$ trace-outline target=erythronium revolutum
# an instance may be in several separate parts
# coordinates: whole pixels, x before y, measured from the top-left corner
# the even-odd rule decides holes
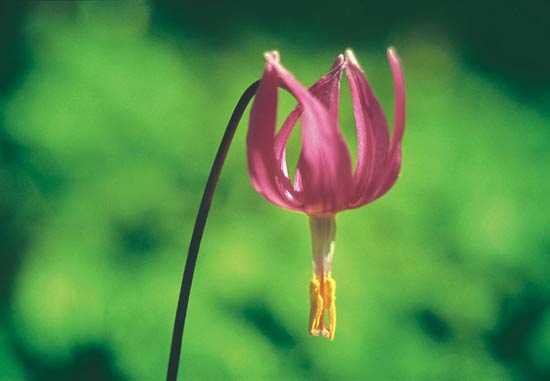
[[[335,216],[338,211],[356,208],[374,201],[386,193],[396,181],[401,167],[401,142],[404,130],[405,99],[402,69],[395,51],[390,48],[387,53],[394,80],[395,98],[395,109],[393,133],[390,140],[386,119],[352,51],[347,49],[344,55],[339,55],[329,72],[307,90],[281,65],[278,52],[265,53],[267,63],[261,80],[254,82],[242,95],[230,119],[213,164],[200,205],[188,251],[176,312],[167,376],[167,381],[175,381],[177,377],[184,329],[191,286],[201,240],[213,196],[226,156],[239,121],[250,100],[256,95],[251,111],[247,142],[248,167],[252,185],[267,200],[282,208],[306,213],[309,217],[313,252],[313,278],[310,283],[310,306],[309,333],[333,339],[336,326],[335,295],[335,282],[331,275],[331,267],[336,229]],[[353,170],[349,151],[338,127],[338,112],[341,74],[345,71],[350,85],[358,142],[358,158],[355,170]],[[301,151],[293,181],[289,179],[285,151],[290,134],[300,117],[302,144]],[[278,132],[276,132],[276,118],[279,87],[286,89],[296,98],[298,105],[289,115]]]
[[[313,278],[310,283],[310,306],[309,333],[316,336],[320,334],[332,340],[335,334],[336,322],[335,299],[335,282],[331,275],[331,267],[336,229],[335,216],[338,211],[356,208],[369,203],[384,195],[394,184],[399,174],[401,165],[401,142],[404,130],[404,87],[401,67],[396,54],[391,48],[387,53],[394,79],[395,95],[395,122],[391,139],[383,112],[368,83],[352,51],[348,49],[344,55],[339,55],[328,73],[307,90],[281,65],[278,52],[265,53],[267,63],[251,111],[247,141],[249,174],[254,188],[267,200],[280,207],[305,213],[309,216],[313,251]],[[358,160],[353,172],[350,153],[338,127],[338,115],[341,74],[345,71],[349,82],[357,133],[358,149]],[[293,182],[289,179],[285,150],[291,131],[301,117],[301,150]],[[286,88],[296,99],[298,104],[285,120],[280,130],[276,133],[276,119],[279,87]],[[328,326],[325,322],[325,311],[328,315]]]

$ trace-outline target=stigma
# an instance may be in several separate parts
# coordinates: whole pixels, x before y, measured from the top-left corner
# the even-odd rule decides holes
[[[321,335],[333,341],[336,327],[336,312],[335,299],[336,283],[331,274],[332,261],[336,229],[335,215],[310,216],[310,227],[312,238],[312,251],[313,277],[310,283],[310,288],[309,292],[310,300],[310,310],[308,330],[310,335],[317,336]]]

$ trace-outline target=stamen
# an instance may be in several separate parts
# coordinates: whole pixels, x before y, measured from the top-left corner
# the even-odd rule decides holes
[[[335,300],[336,282],[331,276],[323,276],[323,281],[321,282],[315,274],[310,283],[310,308],[309,329],[309,333],[314,336],[319,336],[320,334],[332,341],[334,337],[336,326],[336,311]],[[328,316],[328,330],[325,320]]]
[[[321,335],[333,340],[336,327],[336,318],[335,297],[336,283],[331,275],[332,259],[334,251],[334,245],[336,230],[335,215],[319,215],[317,216],[310,216],[310,226],[312,237],[313,271],[313,278],[310,283],[310,303],[309,334],[316,336]],[[328,325],[326,320],[328,317]]]
[[[309,333],[314,336],[318,336],[321,330],[319,328],[320,323],[323,312],[323,307],[324,303],[323,298],[321,294],[320,287],[320,283],[315,274],[310,283],[310,306],[309,329]]]
[[[328,331],[328,338],[332,341],[334,337],[336,326],[336,307],[335,303],[336,299],[335,295],[336,289],[336,284],[335,280],[331,277],[326,277],[324,284],[324,309],[327,311],[328,315],[329,326]]]

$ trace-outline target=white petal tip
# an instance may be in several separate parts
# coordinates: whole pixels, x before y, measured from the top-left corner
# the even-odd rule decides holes
[[[280,59],[280,56],[278,51],[274,50],[274,51],[265,52],[264,55],[265,59],[270,63],[274,64],[279,63]]]
[[[397,53],[395,47],[391,46],[387,48],[387,54],[388,58],[389,58],[397,60],[398,58]]]
[[[356,66],[359,66],[359,64],[352,50],[348,48],[348,49],[345,50],[345,56],[348,61],[352,64]]]
[[[331,67],[331,70],[335,69],[339,67],[343,67],[345,64],[345,59],[343,54],[339,54],[336,58],[334,62]]]

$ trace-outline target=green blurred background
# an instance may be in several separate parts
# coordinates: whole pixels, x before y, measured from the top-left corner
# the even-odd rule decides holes
[[[231,111],[242,91],[262,74],[264,50],[278,49],[286,66],[308,86],[320,77],[342,50],[352,46],[388,116],[393,121],[393,90],[384,48],[394,44],[402,58],[406,79],[408,104],[402,176],[394,188],[375,204],[339,215],[334,275],[338,283],[338,327],[334,343],[307,336],[308,286],[311,274],[310,241],[306,216],[277,209],[257,195],[248,182],[245,153],[246,120],[242,121],[223,173],[206,230],[192,292],[182,358],[185,380],[504,380],[550,380],[550,151],[550,5],[545,0],[440,2],[435,0],[382,2],[352,0],[345,2],[281,0],[273,3],[243,0],[221,3],[192,1],[150,2],[2,2],[0,6],[0,380],[160,380],[164,378],[176,303],[189,237],[211,162]],[[355,143],[349,88],[343,84],[341,125],[352,147]],[[292,108],[291,98],[283,94],[281,116]],[[291,141],[290,158],[296,159],[299,137]]]

